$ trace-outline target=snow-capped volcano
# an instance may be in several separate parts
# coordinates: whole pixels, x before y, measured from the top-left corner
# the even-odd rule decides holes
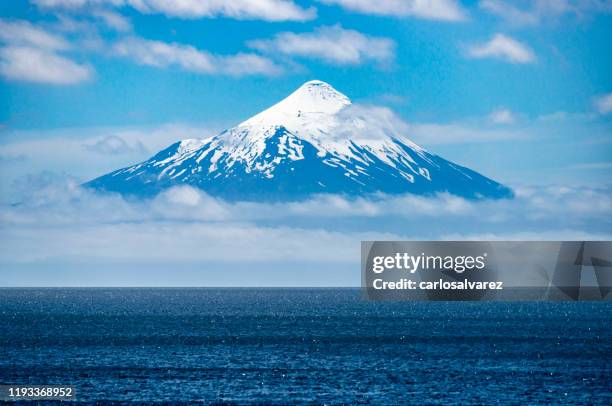
[[[314,80],[306,83],[280,102],[234,127],[209,138],[184,140],[176,143],[144,162],[112,172],[87,183],[88,187],[130,195],[150,196],[175,185],[188,185],[200,188],[212,195],[234,200],[293,200],[319,193],[335,193],[353,196],[379,192],[392,194],[407,193],[426,194],[446,192],[470,198],[488,197],[493,198],[508,197],[513,194],[508,188],[473,171],[445,160],[421,148],[399,133],[385,110],[365,109],[353,106],[349,98],[324,82]]]

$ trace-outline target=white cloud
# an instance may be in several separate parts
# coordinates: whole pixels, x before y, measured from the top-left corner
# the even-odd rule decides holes
[[[0,74],[10,80],[24,81],[62,85],[79,83],[90,79],[92,75],[92,69],[88,66],[77,63],[59,53],[70,48],[69,44],[63,37],[48,32],[25,21],[10,21],[0,20],[0,42],[4,43],[0,50]]]
[[[517,8],[513,3],[509,3],[501,0],[482,0],[479,4],[481,8],[492,14],[502,17],[513,24],[518,25],[532,25],[538,23],[539,18],[535,13]]]
[[[250,47],[266,52],[283,54],[292,56],[321,59],[327,62],[339,65],[356,65],[371,61],[379,63],[388,63],[394,58],[395,44],[392,40],[386,38],[374,37],[366,35],[354,30],[343,29],[340,25],[319,27],[310,33],[300,33],[286,32],[278,33],[272,40],[255,40],[248,43]]]
[[[147,261],[156,260],[176,263],[210,261],[233,262],[250,262],[309,261],[316,252],[316,260],[333,262],[352,261],[357,258],[360,239],[385,239],[399,237],[391,233],[377,232],[353,232],[345,233],[324,228],[258,224],[249,219],[249,214],[240,212],[244,207],[231,205],[210,197],[198,190],[185,187],[171,189],[148,201],[127,201],[115,195],[101,195],[81,188],[72,180],[61,182],[57,177],[51,185],[33,179],[33,191],[22,204],[0,211],[0,258],[15,263],[44,261],[50,259],[62,261],[72,258],[88,258],[100,261]]]
[[[92,10],[92,16],[100,20],[108,27],[120,32],[127,32],[132,30],[131,22],[125,17],[118,13],[108,10]]]
[[[356,103],[342,111],[338,117],[340,121],[335,132],[335,137],[355,137],[358,133],[372,140],[383,138],[390,133],[408,143],[415,143],[422,147],[447,144],[488,143],[509,140],[525,139],[533,136],[535,129],[524,125],[520,129],[510,124],[516,124],[517,116],[509,110],[504,108],[493,111],[490,115],[472,117],[457,121],[444,123],[426,122],[407,122],[398,116],[391,108]],[[498,125],[504,123],[504,127]]]
[[[493,111],[489,116],[490,121],[496,124],[512,124],[517,120],[511,110],[505,108],[501,108]]]
[[[60,36],[50,33],[39,27],[34,26],[30,22],[17,20],[13,21],[4,20],[0,20],[0,41],[16,46],[26,46],[49,50],[64,50],[69,48],[69,44],[65,39]]]
[[[188,45],[147,40],[133,37],[117,42],[113,48],[116,55],[129,58],[139,64],[160,67],[176,66],[184,70],[204,74],[223,74],[235,76],[254,75],[275,75],[281,73],[282,69],[269,59],[262,56],[250,53],[241,53],[233,55],[215,55]]]
[[[84,65],[81,65],[69,59],[51,52],[35,48],[27,47],[18,47],[11,46],[0,48],[0,72],[6,79],[63,85],[80,83],[91,78],[92,72],[90,68]]]
[[[37,5],[44,8],[77,9],[107,7],[131,7],[142,13],[150,14],[159,13],[171,17],[186,18],[190,19],[221,16],[239,19],[259,19],[269,21],[304,21],[314,19],[317,11],[313,8],[304,9],[290,0],[234,0],[230,1],[212,0],[80,0],[33,0]]]
[[[612,93],[608,93],[597,97],[594,100],[594,105],[596,109],[600,114],[604,115],[608,114],[612,112]]]
[[[487,43],[470,46],[468,50],[468,56],[475,58],[495,58],[505,60],[512,63],[525,64],[534,62],[536,58],[532,50],[526,45],[516,40],[502,34],[497,33]]]
[[[550,236],[578,236],[582,239],[608,239],[612,212],[612,195],[609,190],[558,186],[517,188],[515,199],[472,201],[444,194],[430,197],[408,195],[350,199],[332,195],[316,196],[307,201],[275,204],[238,202],[228,203],[186,186],[169,189],[151,200],[126,200],[114,194],[100,194],[80,188],[74,180],[47,176],[43,178],[30,178],[24,188],[27,192],[20,205],[2,207],[0,211],[0,257],[4,263],[62,264],[73,259],[81,261],[94,260],[98,263],[113,263],[162,261],[172,264],[189,263],[208,264],[215,261],[227,263],[283,262],[359,262],[359,241],[377,239],[451,239],[455,236],[482,236],[488,239],[559,239]]]
[[[340,112],[337,117],[338,121],[334,127],[335,137],[339,140],[350,138],[359,142],[366,144],[377,140],[386,139],[390,133],[399,138],[405,137],[409,132],[410,128],[408,124],[398,116],[389,108],[381,106],[354,103]],[[404,139],[405,142],[411,142],[407,139]]]
[[[608,0],[542,0],[516,1],[510,2],[503,0],[480,0],[480,7],[486,11],[497,16],[514,25],[536,25],[546,21],[553,21],[566,16],[574,16],[580,18],[589,15],[600,13],[607,13],[612,12],[612,3]]]
[[[129,3],[134,7],[143,12],[163,13],[170,16],[189,18],[224,16],[240,19],[261,19],[271,21],[304,21],[313,19],[317,14],[314,8],[305,9],[301,8],[291,1],[287,0],[236,0],[230,1],[208,0],[184,0],[180,2],[164,0],[130,0]]]
[[[72,48],[77,49],[82,49],[84,44],[96,42],[102,45],[102,48],[107,46],[103,38],[109,36],[114,36],[113,33],[103,31],[114,31],[119,34],[123,34],[131,32],[133,28],[130,20],[122,15],[109,9],[98,9],[88,12],[86,15],[81,13],[77,14],[59,13],[55,15],[56,21],[47,26],[56,33],[61,33],[71,36]]]
[[[105,155],[112,155],[134,153],[146,153],[146,149],[140,140],[135,142],[136,143],[131,144],[119,136],[111,135],[98,140],[90,144],[84,144],[84,146],[87,150],[99,153]]]
[[[338,5],[348,10],[366,14],[393,16],[410,16],[418,18],[434,20],[455,21],[463,21],[466,17],[466,13],[457,1],[453,0],[380,0],[376,1],[366,0],[319,0],[324,3]]]

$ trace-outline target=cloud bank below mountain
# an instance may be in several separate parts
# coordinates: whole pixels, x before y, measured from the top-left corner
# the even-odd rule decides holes
[[[348,200],[336,195],[323,195],[301,202],[268,204],[240,202],[228,203],[186,186],[171,189],[150,200],[127,200],[117,195],[96,193],[81,188],[74,179],[55,176],[31,177],[21,185],[22,204],[2,206],[0,221],[0,256],[6,284],[26,284],[41,280],[58,285],[135,285],[208,286],[215,285],[250,286],[294,284],[302,286],[341,285],[359,285],[359,241],[364,240],[428,240],[485,239],[518,240],[611,239],[612,191],[605,189],[559,187],[533,188],[516,188],[517,196],[510,200],[475,202],[444,194],[431,197],[408,195]],[[148,271],[160,270],[153,279],[147,279]]]

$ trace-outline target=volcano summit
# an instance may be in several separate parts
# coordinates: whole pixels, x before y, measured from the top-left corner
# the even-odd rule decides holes
[[[351,196],[361,196],[374,193],[396,194],[409,193],[426,195],[445,192],[468,198],[501,198],[513,196],[510,189],[467,168],[454,164],[419,147],[397,131],[388,121],[388,115],[372,114],[376,111],[353,106],[350,99],[325,82],[314,80],[306,83],[280,102],[234,127],[209,138],[183,140],[170,146],[144,162],[112,172],[86,183],[87,187],[134,196],[147,197],[174,186],[187,185],[201,189],[210,195],[230,200],[299,200],[314,194],[329,193]]]

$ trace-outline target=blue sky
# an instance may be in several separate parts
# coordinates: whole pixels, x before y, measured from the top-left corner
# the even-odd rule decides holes
[[[612,92],[612,57],[608,47],[612,35],[610,6],[578,5],[575,11],[542,11],[538,22],[521,23],[501,18],[485,8],[486,2],[446,2],[461,10],[457,21],[409,16],[400,17],[357,12],[335,5],[301,3],[303,8],[316,7],[316,15],[306,21],[263,21],[255,16],[247,20],[238,20],[221,15],[214,18],[200,17],[196,11],[181,18],[162,12],[143,13],[131,7],[109,7],[110,1],[41,1],[3,2],[0,10],[5,24],[28,21],[36,28],[67,40],[68,50],[57,53],[88,69],[88,74],[65,86],[31,82],[35,78],[3,79],[1,121],[12,128],[46,128],[146,124],[171,121],[206,122],[211,120],[230,123],[252,114],[287,94],[302,82],[314,77],[327,81],[356,100],[377,101],[390,94],[406,100],[396,110],[408,120],[454,120],[487,114],[501,106],[531,118],[562,111],[576,113],[592,112],[594,96]],[[118,56],[113,48],[127,38],[193,47],[209,54],[231,56],[241,52],[260,55],[279,67],[280,73],[271,69],[228,76],[220,72],[197,71],[166,60],[167,66],[146,66],[142,55]],[[263,52],[248,45],[251,40],[269,40],[283,31],[307,36],[318,29],[337,25],[345,30],[354,30],[369,38],[387,39],[393,43],[394,50],[379,59],[367,59],[373,50],[366,45],[356,61],[343,61],[333,54],[326,60],[320,58],[325,49],[312,49],[308,56],[299,56],[297,44],[290,55],[274,50]],[[523,61],[502,56],[469,56],[469,49],[486,43],[497,33],[520,43],[534,58]],[[91,13],[110,12],[126,26],[111,28]],[[333,37],[333,32],[318,36],[321,48],[326,37]],[[523,13],[530,13],[530,2],[524,2]],[[83,7],[60,6],[64,4],[85,3]],[[573,4],[591,4],[595,1],[567,2]],[[5,45],[14,45],[15,39],[5,39]],[[519,7],[520,2],[511,2],[506,7]]]
[[[356,266],[360,239],[518,239],[611,239],[612,107],[612,0],[435,0],[323,0],[311,2],[292,0],[239,0],[224,2],[209,0],[26,0],[0,2],[0,266],[5,284],[154,285],[322,285],[359,284]],[[177,140],[210,136],[259,112],[313,78],[326,81],[358,103],[387,106],[409,125],[408,137],[429,150],[515,188],[518,197],[510,202],[469,202],[444,195],[429,199],[402,197],[379,202],[349,201],[336,197],[280,206],[233,204],[217,201],[194,190],[178,190],[142,204],[93,195],[79,188],[78,183],[144,159]],[[219,272],[203,272],[201,264],[212,266]],[[88,263],[90,273],[80,271]],[[295,274],[283,273],[291,266]]]

